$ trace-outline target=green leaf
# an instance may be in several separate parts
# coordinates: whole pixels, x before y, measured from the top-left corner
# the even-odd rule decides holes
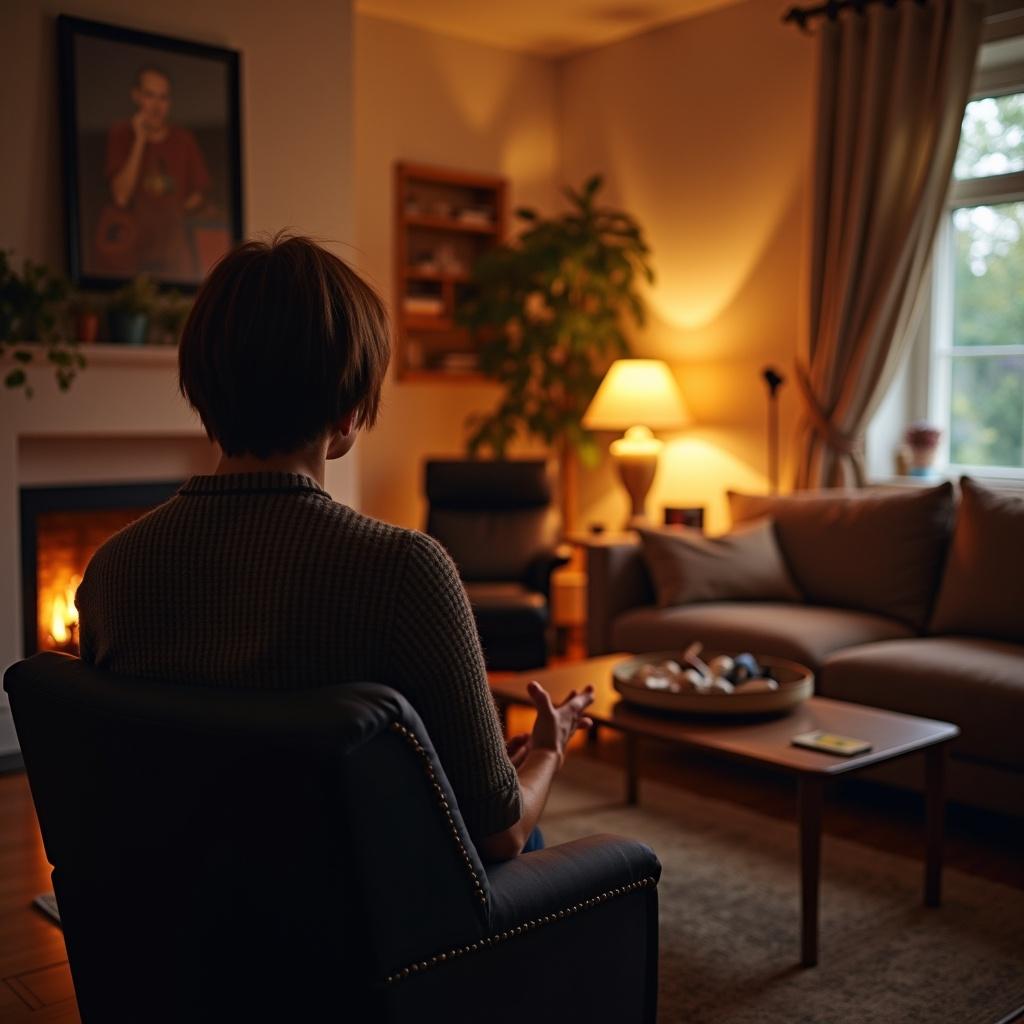
[[[523,207],[519,207],[514,212],[516,217],[523,220],[533,222],[537,221],[539,218],[539,214],[534,209]]]
[[[23,369],[17,368],[12,370],[6,375],[4,383],[7,388],[16,388],[25,384],[27,380],[27,375]]]
[[[26,350],[20,349],[13,352],[13,359],[23,364],[31,363],[33,357],[32,353]]]

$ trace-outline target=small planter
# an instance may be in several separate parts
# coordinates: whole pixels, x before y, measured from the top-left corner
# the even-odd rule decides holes
[[[941,430],[926,422],[920,421],[909,425],[905,435],[905,440],[909,453],[909,475],[917,477],[928,477],[934,474],[933,465],[941,436]]]
[[[137,345],[145,345],[148,331],[149,319],[146,313],[111,310],[108,314],[109,329],[111,342],[116,344]]]
[[[78,313],[75,317],[75,333],[78,343],[95,343],[98,339],[100,319],[98,313],[91,311]]]

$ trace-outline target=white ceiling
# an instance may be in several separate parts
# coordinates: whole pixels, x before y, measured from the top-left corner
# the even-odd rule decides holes
[[[579,0],[357,0],[356,8],[359,13],[410,24],[433,31],[495,46],[552,57],[558,57],[613,42],[658,26],[735,3],[739,0]]]

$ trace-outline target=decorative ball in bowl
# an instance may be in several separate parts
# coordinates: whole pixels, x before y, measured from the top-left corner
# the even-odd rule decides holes
[[[703,652],[700,643],[683,650],[639,654],[618,663],[613,670],[613,685],[626,701],[651,708],[690,714],[733,715],[779,714],[795,707],[813,694],[814,675],[807,667],[786,659],[744,652],[733,655]]]

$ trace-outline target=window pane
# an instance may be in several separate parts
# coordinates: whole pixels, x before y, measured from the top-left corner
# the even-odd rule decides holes
[[[955,260],[953,346],[1002,345],[1024,344],[1024,202],[988,206],[966,207],[953,211],[954,256]]]
[[[950,463],[983,466],[1024,467],[1024,356],[965,356],[952,358],[952,387],[950,411]]]
[[[962,125],[961,140],[954,168],[954,177],[961,180],[1024,170],[1024,92],[1005,96],[985,98],[968,103]]]

